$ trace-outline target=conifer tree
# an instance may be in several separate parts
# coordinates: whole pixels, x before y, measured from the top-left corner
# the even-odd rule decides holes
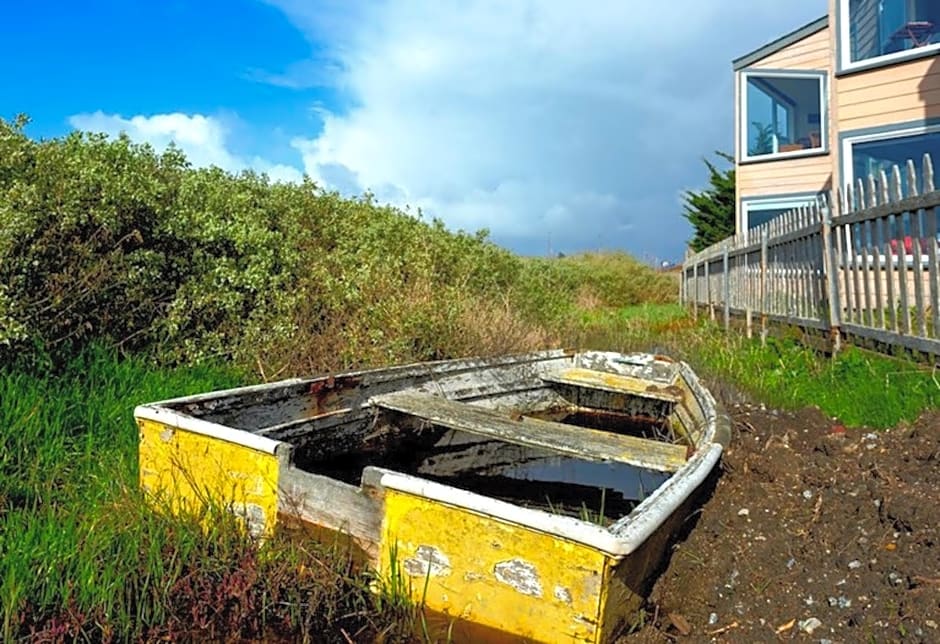
[[[720,170],[707,159],[703,159],[710,173],[710,187],[700,192],[689,190],[683,195],[684,205],[683,215],[694,228],[694,234],[688,245],[697,252],[734,234],[735,230],[735,200],[736,202],[734,158],[726,153],[716,152],[719,157],[731,163],[732,167],[726,170]]]

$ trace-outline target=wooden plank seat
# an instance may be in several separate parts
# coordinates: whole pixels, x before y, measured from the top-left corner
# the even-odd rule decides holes
[[[621,394],[626,394],[678,404],[683,400],[681,390],[670,385],[658,385],[647,380],[624,375],[581,368],[569,368],[557,374],[542,375],[542,381]]]
[[[451,401],[435,395],[410,391],[401,391],[378,396],[371,401],[374,406],[414,417],[435,425],[476,435],[525,446],[544,449],[589,460],[618,462],[658,471],[675,472],[687,461],[687,446],[678,445],[521,416],[515,416],[469,404]]]

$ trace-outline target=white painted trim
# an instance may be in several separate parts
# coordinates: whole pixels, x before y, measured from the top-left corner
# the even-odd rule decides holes
[[[614,524],[611,528],[632,551],[648,539],[689,497],[704,481],[716,465],[723,451],[721,443],[712,443],[695,454],[682,470],[678,472],[638,505],[630,514]],[[710,424],[713,431],[714,420]]]
[[[903,127],[896,130],[890,130],[854,136],[845,136],[842,140],[842,176],[844,185],[853,184],[858,179],[854,175],[854,160],[853,145],[860,143],[887,141],[899,138],[940,133],[940,124],[933,125],[923,125],[911,127]]]
[[[839,0],[839,5],[836,19],[845,22],[838,28],[838,41],[837,46],[839,53],[838,59],[841,63],[837,72],[849,72],[859,69],[875,68],[903,62],[910,59],[922,58],[930,52],[940,52],[940,43],[934,43],[926,46],[914,48],[855,61],[851,60],[851,18],[849,4],[849,0]]]
[[[713,469],[722,452],[722,445],[713,443],[698,453],[652,494],[643,501],[628,515],[618,520],[610,530],[574,518],[522,507],[475,493],[382,468],[368,468],[380,472],[378,482],[380,486],[479,513],[492,518],[516,524],[591,547],[615,557],[623,557],[633,552],[649,538],[701,484]]]
[[[134,413],[135,419],[149,420],[171,427],[207,436],[247,447],[260,452],[271,454],[276,454],[279,447],[288,444],[245,431],[235,429],[182,414],[175,411],[154,405],[143,405],[135,408]]]

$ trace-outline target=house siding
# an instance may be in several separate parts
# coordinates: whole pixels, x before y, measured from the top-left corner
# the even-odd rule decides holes
[[[736,187],[738,198],[736,213],[739,231],[743,216],[741,200],[751,198],[794,193],[813,193],[828,190],[831,186],[833,165],[831,153],[790,159],[738,164],[736,170]],[[777,70],[825,71],[828,75],[827,83],[832,83],[833,63],[831,52],[831,30],[827,27],[772,54],[741,71],[750,71],[762,69]],[[740,111],[741,73],[737,72],[735,87],[735,132],[736,158],[741,158],[739,129]],[[837,134],[834,128],[831,102],[827,101],[829,108],[827,147],[831,152],[837,145]]]
[[[839,32],[850,28],[847,24],[839,25],[838,0],[829,0],[828,26],[755,61],[751,57],[746,68],[737,67],[735,90],[735,145],[737,158],[741,158],[739,129],[740,113],[741,72],[759,70],[825,71],[828,75],[828,101],[827,154],[771,161],[738,163],[736,167],[738,200],[737,213],[739,228],[742,221],[741,199],[827,191],[839,184],[843,173],[841,137],[881,128],[887,131],[894,126],[940,122],[940,53],[894,62],[877,67],[836,75],[840,49]],[[860,48],[870,47],[870,43],[859,43]],[[873,15],[861,17],[866,20],[874,20]]]
[[[742,197],[751,197],[780,194],[791,192],[814,192],[828,189],[832,170],[830,154],[787,160],[747,164],[738,167],[736,178],[738,194]]]
[[[769,69],[820,70],[833,71],[833,62],[830,47],[829,28],[825,28],[751,65],[750,69],[762,68]]]
[[[861,129],[940,117],[940,55],[928,58],[907,61],[886,67],[860,72],[835,79],[835,93],[838,104],[838,131],[845,132]]]
[[[832,97],[831,113],[834,137],[843,134],[849,136],[858,131],[940,119],[940,54],[927,57],[900,61],[871,69],[852,72],[831,79]],[[831,28],[831,49],[833,62],[837,59],[841,44],[838,39],[840,30],[849,30],[849,24],[837,25],[840,15],[837,5],[840,0],[829,0],[829,23],[840,28]],[[839,152],[832,155],[832,175],[840,178],[836,183],[844,181],[842,147],[834,144],[833,149]]]

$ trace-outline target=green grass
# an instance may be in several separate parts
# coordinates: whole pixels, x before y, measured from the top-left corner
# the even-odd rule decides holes
[[[735,382],[767,404],[784,408],[817,406],[826,414],[837,418],[847,425],[886,428],[902,422],[913,422],[924,410],[940,407],[940,385],[931,368],[908,360],[900,360],[851,347],[845,349],[832,358],[826,358],[792,340],[769,339],[764,348],[756,341],[737,336],[709,339],[699,344],[697,360],[709,371]],[[705,334],[722,334],[721,330],[709,330]]]
[[[235,518],[219,509],[208,510],[212,516],[171,517],[146,505],[137,487],[137,434],[131,411],[139,403],[234,386],[246,377],[227,368],[206,366],[169,369],[93,348],[55,374],[35,374],[9,368],[0,371],[0,641],[30,638],[85,640],[187,638],[194,634],[264,638],[274,635],[301,640],[331,640],[405,637],[421,620],[393,584],[386,594],[369,592],[371,578],[355,571],[342,551],[319,546],[290,534],[280,535],[259,547],[240,530]],[[849,348],[830,361],[790,340],[770,339],[765,346],[707,322],[695,322],[676,304],[647,304],[618,309],[596,307],[582,315],[577,328],[558,331],[570,345],[611,350],[654,350],[680,357],[713,382],[728,382],[771,405],[786,408],[814,405],[850,426],[886,427],[915,419],[922,410],[940,406],[940,383],[929,368]]]
[[[769,405],[787,409],[816,406],[829,416],[836,417],[849,426],[884,428],[915,420],[924,410],[940,407],[940,376],[929,366],[849,347],[830,359],[822,356],[793,339],[769,338],[764,347],[757,339],[748,339],[739,331],[725,332],[718,325],[705,321],[696,322],[678,305],[658,304],[586,313],[580,332],[579,346],[610,350],[663,352],[686,360],[702,375],[719,382],[726,382]]]
[[[170,517],[147,506],[137,488],[137,434],[131,413],[135,404],[238,385],[240,376],[224,368],[156,369],[139,360],[119,360],[106,352],[92,349],[55,376],[33,376],[11,371],[0,372],[0,641],[14,641],[19,638],[99,640],[186,639],[197,631],[205,637],[241,634],[251,638],[286,632],[292,640],[342,640],[339,627],[351,634],[390,629],[397,618],[374,604],[365,582],[342,555],[285,534],[258,548],[228,513],[215,509],[207,516]]]

